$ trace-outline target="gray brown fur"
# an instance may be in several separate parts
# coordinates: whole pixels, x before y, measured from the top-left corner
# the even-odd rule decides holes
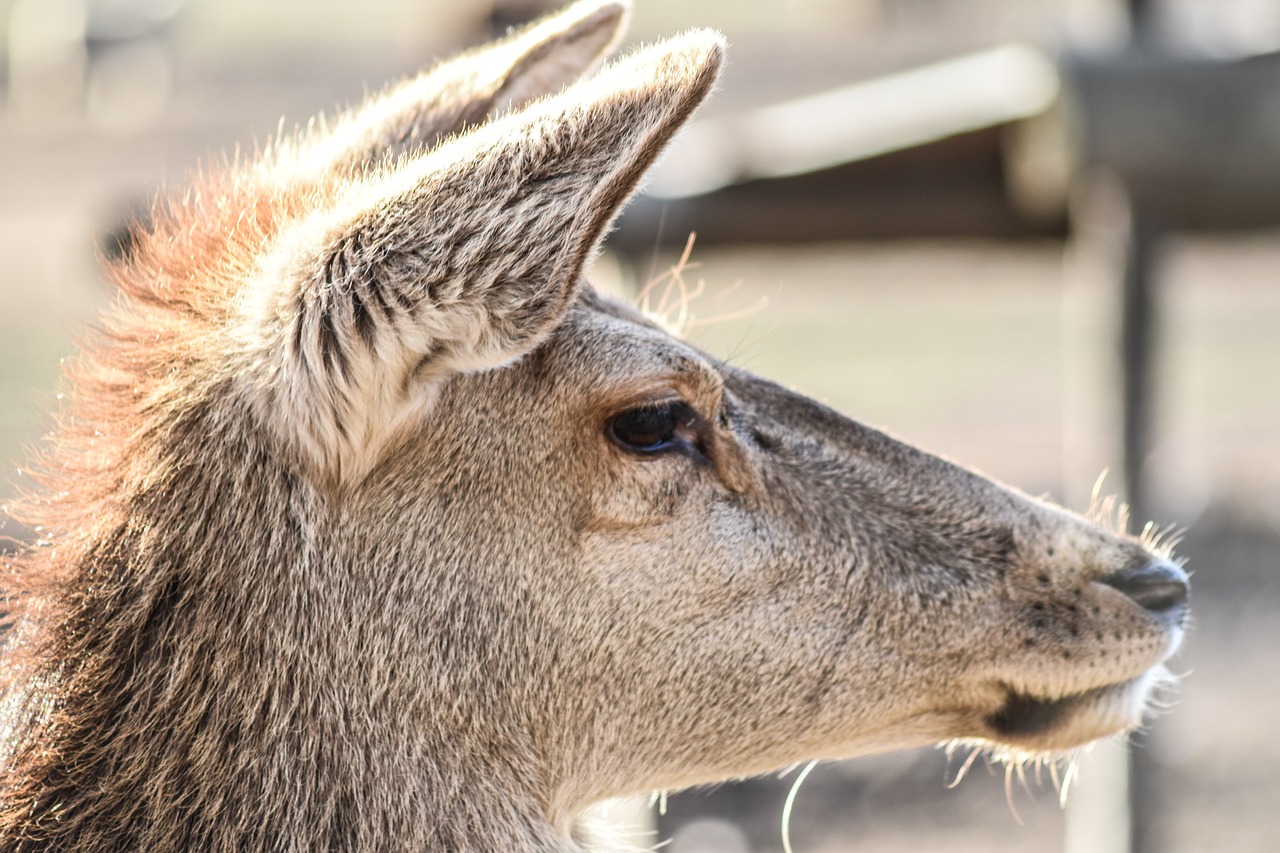
[[[1152,559],[1143,546],[900,443],[698,351],[582,283],[582,268],[651,161],[712,87],[724,51],[719,36],[699,31],[631,56],[549,99],[537,99],[588,67],[615,41],[625,8],[589,0],[491,49],[441,67],[309,136],[289,141],[161,209],[134,253],[111,270],[123,298],[69,380],[71,402],[42,458],[44,484],[19,509],[45,540],[3,567],[20,624],[7,637],[0,729],[0,848],[7,850],[578,850],[576,816],[601,798],[710,782],[794,763],[967,737],[1030,752],[1064,749],[1131,727],[1180,632],[1097,579]],[[608,438],[610,420],[628,409],[679,397],[699,416],[685,451],[638,455]],[[1019,702],[1075,697],[1064,715],[1021,731],[1002,722]]]

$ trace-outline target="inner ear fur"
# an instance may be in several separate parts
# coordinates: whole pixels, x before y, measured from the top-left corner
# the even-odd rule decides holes
[[[694,32],[634,54],[560,94],[483,125],[380,177],[350,183],[331,206],[312,214],[280,235],[242,296],[247,375],[263,417],[297,450],[301,460],[328,480],[346,481],[367,471],[390,436],[425,410],[435,381],[453,372],[490,369],[517,359],[547,337],[576,297],[583,267],[649,165],[712,87],[722,60],[723,39],[711,32]]]

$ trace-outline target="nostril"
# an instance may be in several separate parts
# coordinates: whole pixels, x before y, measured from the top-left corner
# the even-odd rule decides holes
[[[1122,570],[1097,580],[1102,583],[1119,590],[1149,611],[1160,613],[1185,605],[1189,591],[1188,576],[1179,566],[1164,560],[1159,560],[1139,568]]]

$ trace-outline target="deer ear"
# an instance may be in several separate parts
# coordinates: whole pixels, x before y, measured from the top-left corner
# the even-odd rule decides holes
[[[486,124],[377,179],[350,185],[332,208],[314,214],[282,233],[241,298],[250,361],[247,374],[264,413],[323,475],[345,481],[366,471],[390,434],[423,411],[437,379],[453,372],[492,368],[520,357],[551,333],[577,295],[582,267],[648,166],[713,85],[722,58],[723,40],[711,32],[695,32],[638,53],[558,95]]]
[[[535,98],[554,93],[577,78],[613,50],[624,31],[630,0],[584,0],[515,32],[506,38],[448,61],[393,88],[339,120],[334,129],[304,144],[292,165],[304,175],[357,171],[370,162],[383,163],[399,153],[430,149],[442,140],[505,110],[517,108]]]
[[[495,56],[490,62],[499,67],[512,56],[517,57],[505,74],[491,102],[490,111],[495,112],[517,108],[536,98],[554,93],[577,79],[615,49],[625,30],[630,10],[629,0],[584,0],[527,27],[497,45],[502,59]]]

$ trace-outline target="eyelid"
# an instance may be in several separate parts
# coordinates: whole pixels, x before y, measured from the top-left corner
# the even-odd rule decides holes
[[[677,402],[683,402],[700,415],[708,413],[712,422],[722,403],[723,389],[680,372],[665,372],[653,375],[633,377],[623,386],[616,386],[599,394],[592,403],[592,410],[605,421],[625,411],[647,405],[662,405]]]

